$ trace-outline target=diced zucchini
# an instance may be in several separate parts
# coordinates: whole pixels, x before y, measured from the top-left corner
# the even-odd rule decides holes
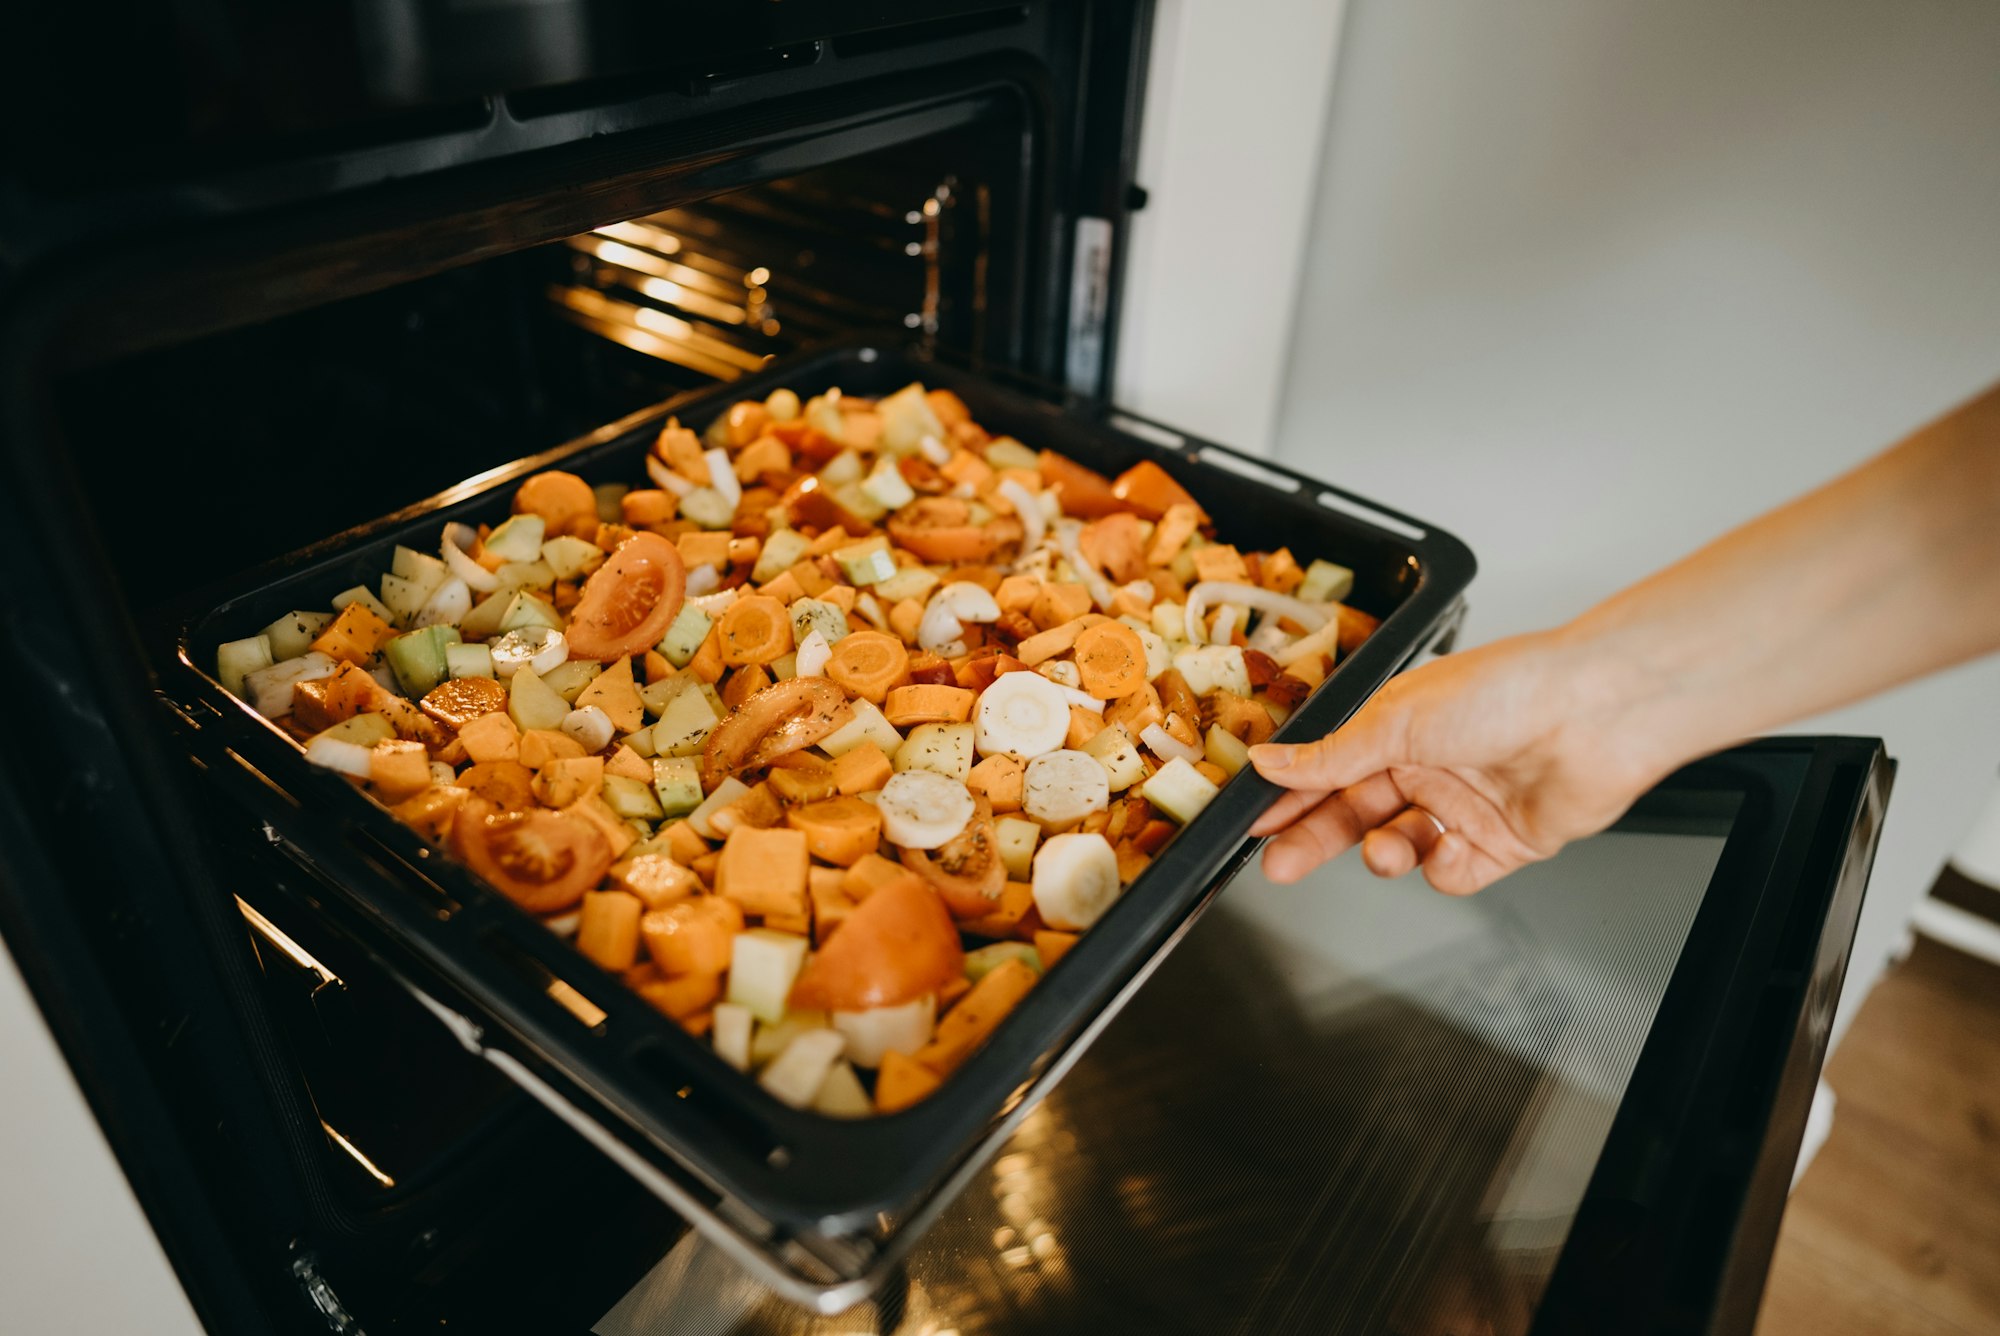
[[[1037,470],[1040,464],[1037,453],[1011,437],[999,437],[989,442],[985,449],[985,457],[988,464],[997,470],[1014,469]]]
[[[712,1035],[715,1052],[723,1061],[739,1071],[747,1072],[750,1067],[751,1038],[755,1019],[747,1009],[739,1005],[723,1002],[716,1005],[713,1011]]]
[[[864,699],[852,701],[853,716],[848,723],[821,739],[819,746],[832,757],[838,757],[872,740],[885,754],[893,757],[903,744],[903,736],[888,722],[879,709]]]
[[[1294,592],[1294,597],[1307,602],[1335,602],[1345,600],[1352,591],[1354,575],[1351,569],[1326,560],[1314,560],[1307,568],[1301,582]]]
[[[810,1009],[788,1009],[781,1021],[774,1024],[759,1024],[750,1045],[750,1062],[753,1067],[760,1066],[777,1057],[802,1033],[829,1029],[829,1015],[825,1011]]]
[[[814,541],[793,529],[781,529],[773,532],[765,539],[751,574],[751,581],[761,585],[775,579],[784,571],[806,557]]]
[[[393,622],[395,616],[367,586],[358,585],[334,595],[330,602],[336,614],[350,603],[359,602],[385,622]]]
[[[725,778],[686,819],[688,826],[702,838],[712,840],[721,837],[708,822],[710,816],[749,792],[749,786],[731,775]]]
[[[509,697],[508,712],[522,731],[537,729],[557,730],[570,713],[571,705],[551,688],[529,667],[525,665],[517,669],[509,681]]]
[[[699,765],[693,757],[671,757],[655,756],[652,761],[654,791],[662,817],[683,816],[699,807],[703,799],[699,778]]]
[[[1108,773],[1110,790],[1115,793],[1124,791],[1145,778],[1146,770],[1145,763],[1130,733],[1121,724],[1111,723],[1085,742],[1081,750],[1100,762]]]
[[[708,735],[722,716],[711,704],[707,696],[698,690],[683,689],[670,700],[653,728],[653,743],[656,755],[667,757],[694,756],[701,752]]]
[[[897,568],[886,536],[879,534],[860,542],[834,549],[831,554],[850,584],[858,587],[872,585],[895,574]]]
[[[713,624],[713,620],[701,609],[685,602],[658,645],[659,652],[676,668],[685,667],[697,652]]]
[[[811,1105],[844,1048],[844,1039],[833,1030],[819,1030],[800,1035],[764,1069],[758,1081],[770,1095],[790,1107],[803,1109]]]
[[[263,634],[269,638],[274,663],[304,654],[310,649],[311,643],[333,620],[335,614],[309,611],[294,611],[284,615],[263,630]]]
[[[392,573],[405,580],[434,589],[450,577],[449,568],[442,560],[398,544],[392,551]]]
[[[964,959],[964,975],[970,982],[977,983],[988,973],[1010,959],[1018,959],[1040,974],[1043,968],[1039,953],[1030,943],[1015,941],[998,941],[966,953]]]
[[[370,712],[358,714],[322,730],[316,737],[332,738],[366,747],[395,739],[396,733],[393,724],[385,715]]]
[[[538,514],[519,514],[511,517],[490,532],[484,544],[485,550],[498,556],[505,562],[533,562],[539,559],[545,536],[545,522]]]
[[[1249,762],[1248,746],[1240,739],[1217,725],[1211,725],[1205,736],[1205,754],[1207,759],[1233,777]]]
[[[734,938],[726,1001],[745,1007],[756,1018],[775,1025],[784,1018],[788,997],[810,943],[802,936],[760,928],[740,933]]]
[[[688,678],[675,674],[637,688],[643,706],[650,716],[657,718],[677,694],[688,686]]]
[[[1246,697],[1252,692],[1244,650],[1234,644],[1184,647],[1173,655],[1173,664],[1197,696],[1205,696],[1218,688]]]
[[[736,504],[713,487],[700,487],[692,490],[679,500],[679,515],[709,530],[729,529],[735,517]]]
[[[1042,833],[1041,827],[1035,822],[1012,816],[1002,816],[995,821],[996,843],[1010,878],[1017,881],[1030,881],[1033,855]]]
[[[281,661],[246,674],[242,684],[244,699],[263,716],[274,719],[288,716],[292,713],[294,689],[296,683],[321,679],[333,675],[340,662],[319,651],[309,651],[303,655]]]
[[[941,577],[934,571],[924,566],[902,567],[892,575],[880,581],[874,586],[873,593],[886,603],[892,604],[905,599],[926,600],[930,594],[941,582]]]
[[[544,542],[541,549],[541,561],[550,568],[557,579],[575,579],[595,569],[605,558],[604,550],[580,538],[564,535]]]
[[[795,642],[802,642],[815,630],[819,631],[830,645],[849,634],[850,629],[844,612],[836,605],[807,597],[796,601],[790,607],[789,612],[794,631]]]
[[[606,775],[602,781],[601,795],[605,804],[621,818],[649,821],[662,819],[664,812],[651,784],[623,775]]]
[[[482,677],[491,678],[495,676],[491,651],[485,644],[467,644],[446,644],[444,651],[448,676],[452,678]]]
[[[500,589],[482,599],[461,619],[459,624],[462,635],[466,641],[485,641],[501,634],[500,624],[514,597],[514,590]]]
[[[546,590],[552,587],[557,577],[554,569],[547,562],[537,559],[532,561],[503,563],[494,573],[500,590],[519,590],[523,589]]]
[[[525,591],[517,591],[508,604],[497,629],[502,633],[533,627],[542,627],[560,631],[563,627],[563,619],[549,604]]]
[[[603,664],[587,660],[567,660],[541,676],[546,684],[573,705],[582,691],[603,671]]]
[[[861,489],[874,502],[886,511],[894,511],[914,501],[915,493],[892,458],[881,458],[867,477],[860,482]]]
[[[1184,825],[1193,819],[1219,793],[1219,788],[1196,770],[1183,758],[1177,757],[1166,764],[1141,786],[1141,792],[1146,799],[1174,820]]]
[[[898,773],[910,770],[926,770],[963,782],[969,775],[974,761],[975,727],[972,723],[925,723],[915,726],[893,757],[893,768]]]
[[[261,633],[253,637],[222,643],[217,650],[217,678],[226,691],[240,697],[244,694],[244,678],[249,673],[270,667],[274,664],[274,648],[268,634]]]
[[[829,489],[862,481],[867,471],[867,465],[859,454],[850,449],[838,454],[819,470],[818,476],[822,485]]]
[[[885,454],[900,455],[916,452],[925,436],[943,438],[946,433],[921,384],[913,383],[878,401],[876,410],[881,422],[879,449]]]
[[[844,1060],[834,1062],[823,1080],[811,1106],[814,1112],[827,1117],[846,1119],[866,1118],[874,1114],[873,1104],[851,1064]]]
[[[410,697],[422,697],[448,676],[447,646],[458,642],[459,633],[455,627],[434,625],[397,636],[385,644],[384,654],[398,684]]]

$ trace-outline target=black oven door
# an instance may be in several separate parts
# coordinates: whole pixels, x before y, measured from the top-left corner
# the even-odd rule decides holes
[[[1612,829],[1467,901],[1435,896],[1418,879],[1378,883],[1350,855],[1296,887],[1275,887],[1246,866],[1095,1046],[945,1213],[877,1306],[883,1331],[1464,1334],[1750,1332],[1854,933],[1893,768],[1873,739],[1790,738],[1761,741],[1685,768],[1644,798]],[[688,1235],[593,1328],[603,1336],[689,1329],[746,1332],[852,1331],[855,1316],[815,1321],[758,1289],[720,1255]]]

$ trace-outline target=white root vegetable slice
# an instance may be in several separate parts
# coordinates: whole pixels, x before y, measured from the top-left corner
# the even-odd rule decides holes
[[[1022,806],[1029,816],[1050,826],[1062,826],[1076,821],[1109,807],[1109,775],[1102,763],[1085,752],[1059,749],[1037,757],[1028,763],[1024,777]]]
[[[980,696],[975,714],[975,747],[982,756],[1010,752],[1028,759],[1061,749],[1069,728],[1069,696],[1064,688],[1035,672],[1010,672],[997,677]]]
[[[572,711],[561,724],[560,731],[575,740],[588,753],[597,753],[609,744],[615,732],[615,726],[607,714],[597,706],[591,705]]]
[[[885,1054],[892,1051],[913,1054],[931,1039],[935,1023],[936,995],[929,994],[905,1004],[855,1011],[835,1011],[831,1013],[832,1028],[846,1038],[846,1057],[858,1066],[872,1069],[879,1066]]]
[[[1069,833],[1051,838],[1034,854],[1031,886],[1037,910],[1051,927],[1061,931],[1080,931],[1091,927],[1118,899],[1121,888],[1116,853],[1101,833]]]
[[[881,791],[876,805],[883,816],[883,832],[889,840],[908,849],[935,850],[957,836],[973,817],[977,804],[963,783],[933,771],[913,769],[894,774]]]
[[[685,597],[690,602],[714,593],[720,584],[720,573],[713,564],[701,564],[688,569],[686,574]]]
[[[532,669],[538,677],[549,672],[567,660],[569,651],[566,639],[562,632],[546,627],[526,627],[506,633],[490,645],[496,678],[509,679],[523,667]]]

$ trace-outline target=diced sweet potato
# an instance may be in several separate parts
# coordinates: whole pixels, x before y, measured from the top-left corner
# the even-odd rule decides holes
[[[1039,626],[1046,630],[1079,617],[1091,609],[1091,599],[1088,589],[1081,584],[1054,582],[1044,584],[1030,610],[1030,617]]]
[[[685,974],[643,984],[636,990],[647,1002],[677,1021],[687,1021],[713,1005],[721,997],[722,979],[721,974]]]
[[[1027,615],[1040,595],[1043,583],[1034,577],[1023,575],[1013,575],[1003,579],[995,592],[996,601],[1004,613]]]
[[[385,803],[398,803],[429,787],[431,783],[429,754],[421,743],[400,739],[376,744],[370,751],[370,768],[369,783]]]
[[[814,867],[809,870],[809,894],[812,904],[813,933],[815,945],[822,945],[858,903],[842,886],[846,874],[841,869]]]
[[[1053,967],[1080,939],[1079,934],[1045,930],[1036,932],[1034,936],[1035,946],[1045,971]]]
[[[769,916],[803,916],[809,912],[808,888],[809,844],[806,833],[790,828],[768,829],[741,827],[729,834],[718,869],[718,890],[750,913]]]
[[[709,821],[711,827],[725,838],[737,830],[746,828],[761,829],[777,825],[783,818],[783,808],[767,780],[756,785],[734,802],[711,814]]]
[[[537,774],[533,787],[534,796],[546,806],[564,809],[587,795],[595,794],[602,788],[604,765],[602,758],[594,756],[560,758],[547,763]]]
[[[534,773],[515,761],[502,760],[471,765],[458,774],[458,785],[507,811],[527,811],[535,806]]]
[[[576,946],[583,955],[608,971],[621,971],[631,968],[637,959],[640,939],[639,924],[645,906],[639,898],[622,890],[588,891],[582,897]]]
[[[1080,749],[1107,726],[1103,717],[1099,712],[1074,704],[1070,709],[1070,723],[1064,744],[1068,749]]]
[[[561,810],[569,814],[588,821],[604,835],[611,848],[613,859],[621,857],[637,840],[637,835],[631,825],[613,812],[603,800],[599,791],[594,790]]]
[[[1008,959],[987,973],[939,1020],[933,1039],[913,1056],[926,1067],[944,1076],[953,1071],[979,1046],[1032,989],[1040,976],[1031,966],[1017,957]]]
[[[700,892],[702,885],[693,872],[662,853],[633,855],[612,865],[609,875],[612,885],[638,898],[648,910],[661,909]]]
[[[1177,503],[1168,508],[1156,525],[1146,556],[1146,563],[1151,566],[1167,566],[1200,526],[1200,512],[1194,505]]]
[[[864,900],[878,888],[908,876],[908,872],[897,862],[875,853],[869,853],[858,860],[842,875],[842,889],[857,903]]]
[[[894,774],[891,759],[872,740],[845,753],[833,762],[832,771],[837,791],[844,796],[880,790]]]
[[[641,933],[648,953],[665,975],[674,976],[689,974],[721,974],[730,967],[733,938],[745,928],[741,908],[724,897],[704,895],[685,900],[641,916]]]
[[[1087,628],[1076,619],[1053,625],[1052,627],[1018,643],[1015,656],[1022,662],[1033,667],[1070,650],[1083,630]]]
[[[390,809],[398,819],[429,840],[441,842],[448,838],[453,820],[459,807],[470,794],[468,789],[455,785],[430,787]]]
[[[556,760],[582,757],[586,754],[580,742],[566,734],[554,730],[537,729],[521,732],[518,759],[531,769],[540,770]]]
[[[882,836],[882,815],[875,806],[856,797],[834,797],[794,808],[786,814],[787,825],[804,834],[810,855],[842,867],[851,866],[863,857],[876,851]]]
[[[958,925],[965,934],[995,939],[1007,939],[1015,936],[1025,918],[1034,907],[1032,883],[1008,881],[995,908],[982,917],[962,922]]]
[[[502,760],[521,760],[521,733],[510,715],[503,709],[470,720],[460,727],[458,736],[469,758],[475,763]]]
[[[1011,754],[1001,753],[986,758],[973,767],[965,782],[968,789],[976,795],[984,795],[995,814],[1018,811],[1021,805],[1024,785],[1025,763]]]
[[[1204,581],[1247,582],[1248,572],[1244,560],[1236,547],[1229,545],[1210,545],[1196,550],[1192,555],[1197,577]]]
[[[395,629],[358,600],[348,604],[335,619],[311,644],[311,648],[334,658],[359,665],[364,664],[376,654],[387,641],[395,636]]]
[[[911,1057],[893,1051],[886,1054],[878,1070],[875,1094],[875,1105],[878,1113],[889,1114],[911,1107],[933,1093],[941,1083],[941,1077]]]

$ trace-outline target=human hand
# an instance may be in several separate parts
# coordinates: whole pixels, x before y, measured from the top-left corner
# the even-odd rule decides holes
[[[1289,790],[1252,826],[1252,835],[1276,835],[1262,856],[1266,875],[1279,884],[1294,882],[1359,841],[1364,863],[1378,876],[1398,877],[1420,865],[1433,888],[1451,894],[1471,894],[1527,863],[1550,857],[1566,842],[1605,828],[1673,765],[1632,725],[1615,684],[1559,632],[1513,638],[1438,659],[1389,681],[1343,728],[1311,743],[1252,747],[1250,757],[1261,775]]]

